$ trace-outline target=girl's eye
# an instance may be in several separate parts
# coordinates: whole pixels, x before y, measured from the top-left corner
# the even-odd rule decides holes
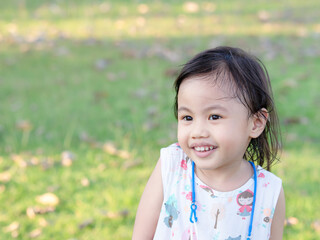
[[[183,120],[188,121],[192,121],[194,119],[190,116],[185,116],[184,115]]]
[[[210,115],[209,120],[217,120],[221,118],[221,116],[213,114],[214,115]]]

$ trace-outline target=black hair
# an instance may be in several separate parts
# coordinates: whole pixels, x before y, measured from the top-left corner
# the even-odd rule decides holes
[[[227,82],[232,88],[236,97],[240,100],[248,110],[250,115],[258,114],[262,117],[261,109],[265,108],[269,114],[265,129],[258,138],[252,138],[244,155],[244,159],[252,161],[269,170],[273,161],[278,160],[277,156],[281,141],[279,122],[274,103],[270,80],[267,70],[263,63],[257,58],[239,48],[223,46],[204,51],[198,54],[185,64],[182,69],[174,84],[176,96],[175,95],[174,112],[177,119],[178,99],[179,88],[182,82],[187,79],[198,76],[211,80],[215,83],[219,82],[225,84]]]

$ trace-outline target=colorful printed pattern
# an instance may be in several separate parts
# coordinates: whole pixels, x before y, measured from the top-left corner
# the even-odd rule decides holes
[[[174,221],[178,219],[178,216],[179,212],[177,210],[177,201],[174,195],[171,195],[165,204],[164,203],[166,211],[169,216],[165,217],[164,219],[164,223],[165,223],[167,227],[172,228],[173,222]]]
[[[198,222],[192,225],[189,220],[190,216],[191,192],[191,160],[182,151],[179,145],[175,144],[161,151],[161,157],[163,183],[165,190],[163,206],[154,239],[177,239],[181,240],[200,239],[233,240],[241,240],[246,239],[252,209],[253,195],[253,178],[249,179],[243,186],[233,191],[227,192],[218,192],[203,183],[200,179],[196,178],[197,212]],[[270,234],[270,229],[277,198],[273,195],[278,195],[281,188],[281,180],[260,167],[258,167],[258,186],[256,208],[253,226],[252,239],[268,239]]]

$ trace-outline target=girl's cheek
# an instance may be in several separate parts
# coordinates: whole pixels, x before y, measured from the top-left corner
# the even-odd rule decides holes
[[[224,129],[218,128],[220,129],[213,129],[213,136],[215,139],[215,140],[220,142],[221,143],[226,142],[230,142],[230,136],[233,139],[235,139],[233,138],[237,136],[233,136],[232,132],[228,131],[228,129]]]

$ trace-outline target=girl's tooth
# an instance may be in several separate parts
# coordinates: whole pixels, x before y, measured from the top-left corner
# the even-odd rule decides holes
[[[206,146],[208,147],[194,147],[195,150],[200,152],[212,150],[216,147],[212,146],[208,146],[210,147]]]

